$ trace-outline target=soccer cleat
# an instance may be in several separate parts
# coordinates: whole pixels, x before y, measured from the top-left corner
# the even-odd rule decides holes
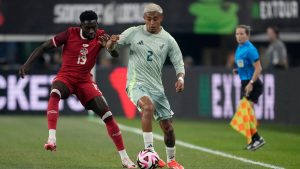
[[[122,159],[122,164],[123,168],[137,168],[137,166],[128,158],[130,157],[126,157]]]
[[[251,143],[248,144],[245,148],[246,150],[250,150],[252,148],[253,142],[252,140]]]
[[[46,150],[55,151],[56,151],[56,139],[54,138],[48,138],[48,142],[44,145],[44,147]]]
[[[174,160],[171,160],[171,161],[167,163],[167,167],[170,169],[184,169],[184,167]]]
[[[254,151],[260,148],[266,143],[264,139],[262,138],[264,137],[260,137],[260,139],[253,142],[253,143],[250,149],[252,151]]]
[[[161,168],[165,167],[166,166],[166,162],[165,162],[161,159],[160,158],[157,152],[153,149],[152,151],[154,151],[157,155],[159,159],[158,163],[158,167]]]
[[[163,160],[159,159],[158,163],[158,167],[161,168],[165,167],[166,165],[166,164]]]

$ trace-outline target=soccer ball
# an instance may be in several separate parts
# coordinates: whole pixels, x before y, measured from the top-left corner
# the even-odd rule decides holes
[[[152,150],[148,149],[143,149],[145,150],[140,151],[137,157],[137,165],[138,165],[140,169],[156,169],[158,166],[159,157],[157,153]]]

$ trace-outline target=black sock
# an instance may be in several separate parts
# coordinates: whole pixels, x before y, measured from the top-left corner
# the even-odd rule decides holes
[[[252,140],[252,141],[256,141],[260,139],[260,137],[257,131],[254,135],[253,133]]]

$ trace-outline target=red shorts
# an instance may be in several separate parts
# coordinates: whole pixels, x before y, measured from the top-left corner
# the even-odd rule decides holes
[[[97,96],[102,96],[102,92],[99,89],[96,83],[89,77],[83,80],[84,79],[80,79],[68,76],[69,77],[62,75],[57,75],[52,82],[59,81],[65,84],[68,88],[70,92],[70,94],[72,94],[76,95],[79,100],[80,100],[81,104],[85,107],[87,103]]]

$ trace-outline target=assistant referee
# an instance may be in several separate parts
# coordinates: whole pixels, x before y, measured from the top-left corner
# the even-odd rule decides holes
[[[250,26],[244,25],[238,25],[236,29],[236,34],[235,34],[238,45],[235,55],[235,68],[233,72],[238,73],[241,80],[242,85],[241,90],[241,98],[245,96],[250,102],[253,109],[254,109],[254,103],[257,103],[259,97],[263,91],[263,85],[259,77],[261,73],[262,68],[258,52],[254,45],[249,41],[250,33]],[[265,140],[258,134],[257,129],[251,130],[252,138],[251,143],[247,145],[246,149],[254,151],[261,147],[265,144]]]

